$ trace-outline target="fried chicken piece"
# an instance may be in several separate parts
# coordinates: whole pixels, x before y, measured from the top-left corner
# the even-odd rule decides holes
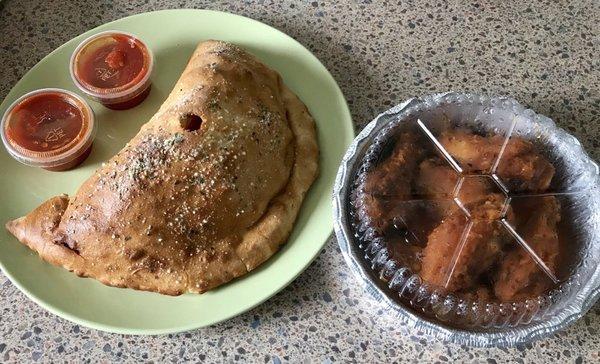
[[[390,197],[396,199],[408,199],[411,194],[411,182],[417,165],[422,157],[423,152],[421,148],[417,148],[419,137],[415,134],[411,132],[402,132],[398,137],[390,156],[378,164],[371,172],[367,174],[363,188],[364,193],[379,196]]]
[[[467,222],[465,217],[460,211],[456,210],[439,225],[435,228],[429,236],[427,244],[423,252],[423,259],[420,274],[421,278],[428,283],[434,285],[444,287],[451,267],[449,267],[450,261],[460,241]],[[457,286],[467,286],[467,284],[457,284]]]
[[[476,202],[467,206],[471,212],[471,217],[473,224],[467,235],[461,250],[459,251],[464,230],[467,225],[467,220],[462,211],[456,210],[437,227],[430,234],[424,253],[420,275],[426,281],[431,284],[444,287],[450,292],[472,288],[476,284],[481,274],[489,269],[499,257],[507,237],[505,230],[495,220],[499,218],[504,204],[504,196],[497,194],[489,194],[486,200]],[[514,218],[510,209],[506,215],[511,222]]]
[[[460,202],[465,206],[472,205],[476,203],[485,201],[494,190],[494,183],[489,176],[466,176],[464,179],[460,187],[457,197]]]
[[[453,199],[455,190],[459,176],[454,170],[438,158],[429,158],[420,163],[418,176],[415,182],[415,189],[419,194],[431,199]],[[494,183],[489,176],[466,176],[460,186],[457,197],[462,204],[466,205],[485,200],[494,189]]]
[[[512,189],[518,191],[542,191],[548,189],[555,171],[552,165],[535,151],[533,144],[519,137],[511,137],[506,146],[497,168],[496,172],[507,184]],[[439,140],[449,154],[459,161],[466,172],[490,172],[496,160],[504,142],[504,136],[496,135],[485,137],[462,130],[443,132]]]
[[[408,241],[400,238],[396,238],[392,239],[387,239],[386,246],[390,255],[389,259],[393,260],[399,263],[403,266],[407,266],[414,272],[420,270],[420,260],[419,258],[422,253],[422,247],[412,244]]]
[[[456,292],[461,296],[461,298],[473,301],[486,303],[493,299],[494,295],[492,291],[487,284],[480,283],[467,291]]]
[[[440,222],[443,217],[459,207],[452,200],[455,187],[459,179],[459,175],[444,161],[437,157],[426,159],[419,164],[418,173],[413,183],[413,201],[405,202],[396,202],[395,206],[389,206],[390,215],[394,217],[396,228],[409,230],[416,245],[425,246],[430,233]]]
[[[358,202],[358,216],[364,225],[372,227],[382,233],[392,224],[395,216],[411,215],[403,208],[401,202],[411,198],[411,183],[418,163],[422,158],[423,150],[414,146],[418,145],[419,137],[411,132],[401,132],[390,155],[367,174],[363,183],[359,190],[357,198]]]
[[[544,197],[539,205],[524,206],[519,217],[522,221],[519,225],[518,230],[525,241],[530,247],[541,259],[551,272],[556,273],[558,262],[559,242],[557,226],[561,218],[560,213],[560,206],[555,197]],[[536,263],[523,247],[517,247],[509,253],[500,265],[496,277],[496,282],[494,288],[495,294],[500,300],[507,301],[527,297],[534,297],[551,288],[553,282]]]
[[[398,201],[392,206],[390,206],[389,213],[394,229],[389,231],[393,241],[395,235],[404,235],[406,242],[401,245],[407,246],[406,241],[410,244],[417,245],[422,248],[426,245],[429,235],[434,228],[439,225],[445,215],[457,208],[452,200],[413,200],[411,201]]]
[[[501,135],[494,135],[490,137],[485,137],[478,135],[466,130],[457,130],[443,132],[439,138],[441,144],[451,156],[460,162],[462,168],[467,172],[486,172],[490,171],[497,157],[504,139]]]
[[[441,161],[439,158],[429,158],[420,163],[418,176],[415,182],[415,190],[418,195],[423,195],[429,198],[436,199],[451,199],[455,188],[459,178],[458,174],[446,163]]]
[[[555,171],[553,166],[535,150],[533,144],[521,138],[512,137],[509,141],[501,158],[497,168],[497,174],[502,178],[507,181],[507,185],[512,189],[518,191],[544,191],[548,189],[554,175]]]
[[[357,201],[357,211],[358,219],[363,227],[364,228],[373,228],[379,236],[385,233],[393,223],[393,217],[391,216],[391,212],[394,208],[395,204],[393,200],[392,201],[386,200],[371,194],[363,194]]]

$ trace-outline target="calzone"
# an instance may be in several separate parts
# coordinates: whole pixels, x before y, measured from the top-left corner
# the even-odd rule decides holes
[[[64,195],[53,197],[25,216],[7,223],[6,227],[20,241],[35,251],[45,260],[82,276],[94,278],[107,285],[177,295],[188,292],[201,293],[249,272],[271,257],[288,238],[305,195],[318,174],[318,148],[314,121],[305,105],[287,88],[279,74],[239,47],[220,41],[206,41],[199,44],[173,90],[158,111],[126,146],[92,175],[73,196]]]

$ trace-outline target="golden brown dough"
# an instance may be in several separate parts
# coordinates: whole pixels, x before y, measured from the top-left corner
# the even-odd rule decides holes
[[[245,274],[270,257],[288,237],[305,194],[317,175],[318,151],[314,121],[305,106],[283,83],[279,75],[239,47],[219,41],[205,41],[199,45],[173,90],[159,110],[128,144],[83,184],[73,197],[60,196],[51,199],[26,216],[7,223],[7,229],[46,260],[83,276],[94,278],[108,285],[152,291],[173,295],[189,292],[201,293]],[[198,130],[188,130],[191,124],[200,125]]]

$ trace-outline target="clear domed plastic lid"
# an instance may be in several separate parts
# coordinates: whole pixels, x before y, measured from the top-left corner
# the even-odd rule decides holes
[[[348,177],[348,224],[370,268],[388,288],[394,298],[415,313],[447,327],[483,332],[523,326],[542,320],[565,305],[573,287],[581,284],[582,277],[594,273],[588,266],[590,253],[597,254],[590,246],[595,229],[588,223],[599,213],[590,196],[597,198],[598,166],[588,158],[580,158],[575,152],[584,154],[574,139],[556,128],[552,122],[525,109],[511,99],[492,99],[469,95],[448,94],[441,97],[424,98],[397,113],[387,113],[388,122],[376,131],[372,129],[362,150],[357,150],[354,161],[355,173]]]

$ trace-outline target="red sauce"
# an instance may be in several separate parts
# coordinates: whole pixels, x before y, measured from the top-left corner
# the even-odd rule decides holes
[[[126,101],[121,102],[112,104],[105,104],[106,107],[115,110],[122,110],[129,109],[141,103],[148,95],[151,89],[151,85],[149,85],[143,92],[136,96]]]
[[[75,167],[85,160],[90,153],[95,131],[95,125],[93,113],[82,99],[65,91],[55,89],[38,91],[26,96],[9,109],[3,121],[2,133],[7,149],[12,156],[23,163],[54,171],[66,170]]]
[[[87,159],[90,154],[92,150],[92,144],[90,144],[83,152],[82,154],[76,156],[71,160],[64,163],[49,167],[44,167],[44,169],[51,171],[64,171],[72,169],[80,164]]]
[[[143,76],[145,69],[145,62],[144,48],[138,40],[124,35],[115,34],[110,36],[113,41],[107,44],[101,46],[87,54],[80,61],[78,67],[78,75],[83,83],[95,88],[106,89],[121,87],[139,79]]]
[[[7,135],[10,140],[26,150],[37,152],[48,152],[60,149],[75,141],[82,131],[83,123],[83,116],[81,111],[77,106],[66,100],[64,95],[57,93],[43,93],[24,100],[13,109],[7,127]]]
[[[109,108],[119,110],[131,108],[142,102],[150,92],[150,75],[152,71],[153,63],[152,54],[142,41],[131,35],[115,32],[110,32],[105,34],[101,34],[84,41],[78,48],[72,60],[71,69],[75,84],[86,94]]]

